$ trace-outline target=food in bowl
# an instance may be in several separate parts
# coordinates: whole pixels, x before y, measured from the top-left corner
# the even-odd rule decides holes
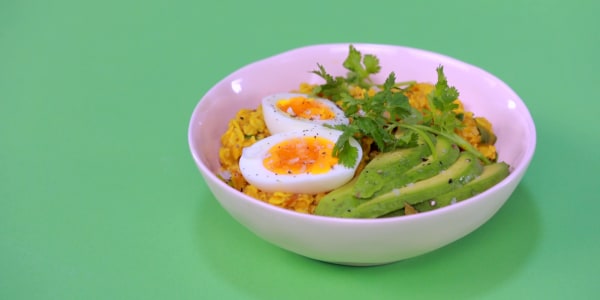
[[[320,64],[313,72],[326,82],[318,84],[298,83],[298,90],[265,95],[259,107],[240,110],[230,122],[227,131],[221,136],[220,163],[222,167],[221,178],[235,189],[262,201],[297,212],[343,218],[382,218],[421,213],[463,201],[488,189],[509,175],[509,164],[497,161],[496,136],[489,120],[464,109],[457,89],[449,85],[441,65],[436,68],[437,83],[411,81],[397,82],[393,71],[384,82],[378,83],[371,78],[381,70],[377,56],[370,54],[363,55],[353,45],[349,45],[348,54],[342,65],[348,70],[346,76],[332,75]]]

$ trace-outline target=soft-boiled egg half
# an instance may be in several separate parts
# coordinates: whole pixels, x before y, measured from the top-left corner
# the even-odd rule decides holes
[[[259,141],[248,147],[244,148],[239,163],[240,170],[243,176],[249,183],[266,192],[282,192],[312,194],[330,191],[342,185],[352,179],[359,163],[359,158],[352,168],[344,167],[332,153],[335,143],[342,132],[338,130],[318,126],[308,129],[289,131],[272,135]],[[352,139],[349,144],[358,151],[358,157],[362,157],[362,148],[356,140]]]
[[[295,130],[312,128],[316,125],[335,125],[348,124],[349,120],[345,117],[344,112],[331,101],[327,99],[312,97],[305,94],[293,93],[278,93],[266,97],[262,99],[262,105],[264,120],[267,127],[272,134]]]

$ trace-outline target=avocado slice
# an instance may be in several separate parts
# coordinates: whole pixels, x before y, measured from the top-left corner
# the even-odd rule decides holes
[[[491,145],[495,144],[495,143],[497,139],[496,135],[489,129],[488,128],[490,127],[489,122],[488,123],[485,119],[479,117],[475,118],[474,118],[476,125],[477,128],[481,138],[481,143],[483,144],[487,144]]]
[[[354,188],[354,196],[358,198],[367,199],[373,197],[374,194],[383,188],[387,178],[397,178],[410,169],[421,162],[423,158],[431,154],[429,147],[425,144],[419,144],[418,146],[382,153],[373,158],[365,167],[359,175]]]
[[[417,164],[402,174],[396,174],[382,173],[386,176],[379,177],[380,182],[378,190],[374,192],[369,189],[372,186],[361,186],[361,182],[358,181],[354,189],[356,196],[369,194],[371,198],[388,192],[396,188],[400,188],[408,184],[423,180],[436,175],[441,171],[447,168],[455,162],[459,156],[460,150],[457,145],[446,138],[438,137],[435,147],[435,152],[427,157],[421,158],[421,162]]]
[[[342,213],[341,217],[350,218],[376,218],[403,208],[405,202],[412,205],[433,198],[438,195],[448,193],[466,184],[478,176],[483,170],[483,166],[480,160],[469,152],[462,152],[456,162],[446,170],[437,175],[404,187],[398,188],[364,202],[353,208],[348,209]]]
[[[351,181],[340,187],[330,192],[319,200],[314,212],[315,215],[328,216],[334,217],[339,216],[348,209],[357,206],[366,200],[354,197],[354,186],[358,178],[359,177],[354,177]]]
[[[465,185],[455,190],[414,205],[415,209],[420,212],[428,211],[449,205],[456,202],[462,201],[478,194],[492,187],[501,181],[509,175],[509,165],[505,161],[483,166],[483,171],[480,176],[479,176]]]
[[[435,153],[426,158],[424,158],[422,162],[409,170],[397,178],[386,178],[382,191],[388,192],[395,188],[399,188],[411,183],[414,183],[437,175],[442,171],[448,168],[457,161],[460,154],[460,150],[458,146],[446,138],[438,137],[435,149]]]
[[[315,209],[315,214],[329,216],[339,216],[345,211],[359,205],[364,202],[370,200],[357,197],[357,193],[360,195],[371,194],[375,197],[400,187],[437,175],[440,171],[445,169],[456,161],[460,152],[459,147],[446,138],[438,138],[436,144],[436,153],[424,158],[419,158],[416,154],[424,154],[423,150],[410,149],[410,154],[407,154],[409,149],[398,150],[391,155],[380,154],[385,157],[370,162],[365,169],[376,170],[380,168],[386,170],[392,166],[399,165],[393,161],[387,161],[397,159],[406,160],[410,155],[414,161],[401,164],[403,169],[408,165],[415,165],[402,174],[389,175],[398,171],[399,167],[395,167],[394,171],[383,171],[375,176],[365,175],[369,177],[365,182],[364,176],[359,175],[350,182],[332,191],[322,198]],[[377,185],[369,180],[376,180]],[[366,182],[367,182],[366,186],[360,186]],[[378,176],[383,174],[387,174],[387,176]],[[372,190],[374,188],[378,189],[376,191]]]

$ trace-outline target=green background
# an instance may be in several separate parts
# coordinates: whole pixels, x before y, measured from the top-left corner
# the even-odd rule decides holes
[[[268,299],[342,298],[349,299],[389,298],[424,299],[590,299],[600,297],[599,176],[598,96],[600,39],[599,4],[593,1],[324,1],[135,1],[1,0],[0,5],[0,299]],[[538,149],[527,174],[511,198],[493,219],[469,236],[430,254],[384,266],[357,268],[321,263],[281,250],[257,238],[227,215],[207,189],[188,151],[187,128],[193,107],[209,88],[232,71],[248,63],[299,46],[336,42],[356,42],[404,45],[439,52],[482,67],[506,81],[527,103],[538,129]]]

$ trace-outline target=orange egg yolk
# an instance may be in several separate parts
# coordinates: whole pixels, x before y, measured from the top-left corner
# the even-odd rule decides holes
[[[282,111],[292,116],[306,119],[311,120],[329,120],[334,118],[335,116],[334,112],[327,106],[314,99],[300,96],[278,101],[276,105]]]
[[[299,174],[303,173],[320,174],[328,172],[338,162],[337,158],[332,156],[332,152],[334,145],[333,141],[317,136],[301,137],[289,139],[279,143],[270,148],[267,157],[262,161],[265,168],[277,174]]]

